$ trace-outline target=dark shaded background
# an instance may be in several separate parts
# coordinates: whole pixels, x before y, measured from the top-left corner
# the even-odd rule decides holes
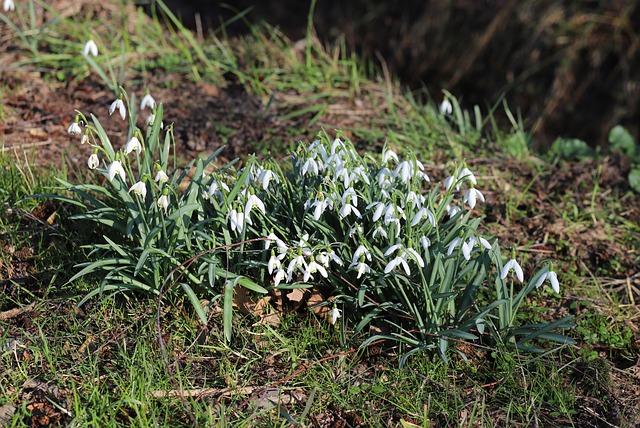
[[[344,39],[348,48],[379,64],[378,53],[404,83],[413,89],[425,87],[437,102],[443,88],[453,92],[466,107],[491,105],[504,93],[511,110],[519,110],[528,121],[525,125],[534,132],[534,143],[539,148],[547,147],[558,136],[580,138],[592,145],[605,145],[609,129],[620,123],[638,137],[640,119],[640,0],[625,1],[617,0],[499,0],[493,1],[471,0],[406,1],[373,0],[318,0],[314,15],[314,25],[320,39],[332,43]],[[304,37],[311,0],[256,1],[232,0],[224,2],[197,0],[165,0],[188,25],[193,26],[196,13],[206,29],[219,29],[220,23],[232,21],[240,11],[250,10],[244,18],[251,24],[263,20],[277,27],[294,40]],[[241,19],[226,25],[230,35],[245,32],[249,28]]]

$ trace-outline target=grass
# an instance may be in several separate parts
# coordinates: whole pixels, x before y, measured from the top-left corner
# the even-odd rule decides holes
[[[166,37],[163,18],[149,19],[126,4],[107,4],[106,11],[116,17],[126,9],[129,20],[112,19],[114,38],[101,37],[106,26],[79,14],[72,20],[37,2],[26,3],[37,7],[17,11],[21,21],[19,67],[43,69],[46,80],[102,79],[107,88],[130,82],[144,88],[160,73],[223,86],[230,73],[242,88],[262,99],[267,113],[288,124],[268,131],[281,145],[263,145],[257,152],[283,154],[295,137],[340,124],[363,149],[375,151],[384,144],[414,151],[433,162],[432,173],[442,175],[442,160],[466,158],[493,197],[485,209],[491,233],[527,255],[527,265],[553,256],[561,273],[564,298],[539,292],[526,313],[532,321],[550,318],[552,312],[577,315],[574,336],[580,345],[541,356],[516,354],[492,347],[465,349],[470,361],[453,358],[449,366],[423,353],[412,357],[401,371],[397,367],[402,350],[378,344],[357,350],[364,338],[350,335],[348,326],[336,328],[308,313],[285,315],[279,327],[257,324],[252,317],[237,312],[232,346],[223,345],[221,315],[212,315],[206,328],[181,300],[159,303],[139,296],[92,301],[78,309],[75,305],[96,283],[65,284],[76,260],[84,260],[82,232],[67,220],[67,207],[55,207],[56,217],[42,214],[43,201],[23,199],[54,186],[53,174],[45,168],[36,169],[20,155],[5,150],[0,158],[0,326],[0,418],[7,417],[11,427],[60,423],[82,426],[217,426],[464,426],[579,426],[619,415],[612,423],[631,427],[638,423],[638,380],[630,370],[638,353],[638,310],[631,287],[638,283],[623,272],[638,262],[640,229],[628,216],[629,205],[637,204],[638,196],[609,188],[602,174],[590,174],[597,165],[574,163],[559,167],[532,156],[521,122],[505,105],[466,114],[455,102],[452,116],[437,115],[435,106],[403,91],[390,75],[375,75],[367,64],[339,48],[325,48],[309,36],[300,50],[273,29],[255,27],[253,33],[238,39],[214,37],[203,44],[171,18],[173,31]],[[102,53],[92,69],[79,53],[87,37],[95,37]],[[506,110],[514,129],[501,131],[492,117]],[[55,17],[40,28],[35,25],[41,6]],[[234,130],[221,122],[219,132],[230,138]],[[158,335],[168,344],[163,353]]]

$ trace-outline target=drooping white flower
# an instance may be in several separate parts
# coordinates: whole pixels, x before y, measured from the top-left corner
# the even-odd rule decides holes
[[[374,212],[372,220],[375,222],[382,217],[383,214],[386,206],[383,202],[373,202],[366,206],[367,211],[368,210],[374,207]]]
[[[361,218],[361,213],[357,208],[358,198],[357,194],[353,188],[349,187],[344,193],[341,198],[342,207],[340,208],[339,212],[341,219],[346,217],[353,212],[358,218]]]
[[[429,238],[425,236],[421,236],[419,240],[419,241],[423,248],[425,252],[427,252],[431,245],[431,242]]]
[[[163,183],[168,182],[169,178],[166,173],[162,170],[158,170],[154,179],[155,182],[159,183]]]
[[[242,233],[244,226],[245,221],[245,217],[243,212],[239,212],[235,209],[231,209],[227,215],[227,222],[228,220],[232,231],[237,231],[237,233]]]
[[[153,113],[149,115],[145,121],[146,125],[149,126],[153,126],[155,119],[155,113],[154,115]],[[164,124],[162,121],[159,128],[164,129]]]
[[[302,271],[306,270],[307,265],[303,255],[301,254],[291,260],[287,268],[287,278],[291,278],[296,270],[302,270]]]
[[[3,8],[5,12],[11,11],[15,11],[15,5],[13,0],[4,0],[3,3]]]
[[[254,207],[258,208],[262,213],[265,213],[265,208],[264,204],[258,196],[254,194],[251,194],[248,198],[246,203],[245,206],[245,214],[248,218],[251,211]]]
[[[463,167],[460,173],[460,177],[461,179],[465,179],[469,181],[475,185],[477,185],[477,181],[475,176],[466,166],[464,167]]]
[[[95,57],[99,56],[98,55],[98,49],[96,44],[93,40],[88,40],[85,44],[82,51],[83,55],[84,56],[86,57],[90,54]]]
[[[544,281],[548,279],[553,289],[556,293],[560,293],[560,286],[557,277],[557,273],[553,271],[548,271],[541,276],[535,284],[536,288],[539,288],[544,282]]]
[[[125,171],[120,162],[116,160],[111,163],[108,167],[108,177],[109,181],[113,181],[117,173],[120,176],[123,182],[126,182],[126,175]]]
[[[464,196],[463,201],[464,203],[468,203],[468,204],[471,210],[472,209],[476,206],[477,199],[480,199],[484,203],[485,199],[482,193],[478,190],[472,187],[467,190]]]
[[[448,205],[445,207],[449,216],[452,217],[454,216],[461,211],[461,208],[456,205],[450,206],[452,205]]]
[[[279,269],[276,273],[275,277],[274,278],[274,285],[277,286],[282,280],[286,278],[286,273],[283,269]]]
[[[68,128],[67,130],[68,134],[72,135],[81,134],[82,132],[79,123],[74,121]]]
[[[279,258],[276,255],[274,250],[271,251],[271,256],[268,262],[268,270],[269,274],[272,274],[274,270],[280,270],[281,268],[281,262]]]
[[[407,207],[410,203],[412,209],[421,208],[427,199],[424,196],[413,191],[409,191],[405,199],[405,203],[407,204]]]
[[[335,325],[335,324],[340,316],[341,316],[340,311],[339,309],[334,307],[330,312],[329,320],[330,324]]]
[[[122,119],[124,120],[126,117],[126,107],[122,99],[118,98],[110,105],[109,109],[109,113],[111,116],[116,109],[117,108],[119,112]]]
[[[301,171],[301,175],[305,175],[309,172],[313,175],[318,175],[320,168],[319,162],[312,158],[307,158],[302,167]]]
[[[491,250],[492,248],[491,244],[484,238],[480,236],[477,237],[472,235],[469,239],[468,244],[471,248],[472,247],[478,244],[478,243],[488,250]]]
[[[324,251],[319,254],[316,258],[325,268],[329,268],[329,262],[332,261],[341,266],[343,265],[343,260],[331,249],[327,250],[329,251]]]
[[[272,180],[279,183],[279,179],[277,175],[272,171],[268,169],[262,169],[262,170],[258,176],[257,179],[262,185],[263,190],[267,190],[270,182]]]
[[[133,184],[130,188],[128,192],[130,193],[132,192],[141,196],[144,202],[144,200],[146,200],[147,189],[145,183],[141,181],[136,182],[138,183]]]
[[[372,261],[372,257],[370,252],[365,246],[361,245],[356,249],[353,256],[351,266],[353,266],[356,264],[360,261],[365,259],[365,257],[368,261]]]
[[[524,275],[521,267],[516,260],[512,258],[503,266],[501,273],[501,279],[505,279],[511,270],[515,271],[516,276],[520,282],[524,282]]]
[[[371,269],[370,268],[366,263],[362,262],[358,262],[355,266],[355,270],[357,271],[357,279],[360,279],[363,274],[368,273],[369,273]]]
[[[453,184],[455,184],[455,190],[458,191],[460,190],[460,184],[457,180],[456,176],[452,175],[452,176],[447,177],[443,182],[444,185],[447,192],[448,192]]]
[[[140,106],[140,110],[144,110],[147,106],[149,109],[153,109],[155,107],[156,103],[155,99],[152,97],[150,93],[148,93],[142,98]]]
[[[382,164],[385,165],[391,160],[395,160],[396,165],[399,161],[397,154],[394,151],[390,149],[386,149],[383,153],[382,158]]]
[[[408,263],[408,257],[410,256],[420,267],[424,267],[424,263],[421,256],[412,248],[406,248],[401,244],[395,244],[387,249],[383,255],[388,256],[397,251],[396,257],[388,263],[384,270],[385,273],[388,273],[394,270],[398,266],[402,266],[406,274],[410,276],[410,269]]]
[[[285,254],[287,253],[288,249],[287,245],[273,232],[271,232],[267,237],[265,241],[265,249],[269,249],[271,245],[271,243],[275,242],[280,252],[280,254],[278,257],[279,261],[283,259]]]
[[[138,138],[134,136],[133,136],[126,145],[125,148],[125,154],[129,154],[135,150],[138,154],[142,152],[143,148]]]
[[[395,169],[393,173],[393,177],[399,177],[403,183],[407,183],[410,179],[413,174],[413,168],[411,164],[407,161],[402,161],[404,162],[399,163]]]
[[[88,133],[86,133],[82,135],[81,142],[82,145],[89,142],[89,138],[87,134]]]
[[[318,272],[325,278],[327,278],[328,274],[324,266],[318,263],[312,258],[310,262],[307,265],[304,271],[304,275],[303,279],[305,282],[313,278],[312,274]]]
[[[87,161],[89,169],[93,170],[97,168],[99,165],[99,159],[96,153],[93,153],[88,159],[88,161]]]
[[[381,235],[385,240],[388,236],[388,234],[386,230],[382,225],[378,224],[378,225],[374,230],[371,237],[375,239],[377,235]]]
[[[453,111],[453,106],[451,102],[446,98],[440,103],[439,109],[441,114],[451,114]]]
[[[427,218],[430,224],[434,227],[436,226],[436,221],[435,216],[430,210],[425,207],[422,207],[414,216],[412,220],[411,225],[413,227],[417,225],[419,223],[425,218]]]
[[[448,248],[447,255],[451,255],[456,247],[460,247],[463,253],[463,255],[466,260],[470,260],[471,256],[471,247],[469,247],[468,243],[464,241],[465,240],[460,237],[456,237],[450,244]]]
[[[388,273],[392,271],[399,265],[401,265],[407,275],[410,275],[410,269],[406,260],[406,257],[401,257],[405,254],[401,253],[402,255],[398,255],[392,260],[388,263],[384,270],[385,273]]]
[[[215,196],[221,199],[222,200],[224,199],[224,195],[220,189],[224,189],[227,193],[230,190],[228,186],[223,182],[218,182],[214,177],[208,191],[211,196]]]
[[[158,198],[157,205],[162,209],[164,209],[166,215],[169,204],[168,196],[163,194]]]

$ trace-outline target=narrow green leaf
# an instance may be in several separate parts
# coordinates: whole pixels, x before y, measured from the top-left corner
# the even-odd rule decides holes
[[[208,321],[207,318],[206,313],[198,297],[193,290],[188,284],[184,283],[180,283],[180,285],[189,299],[193,307],[200,319],[203,324],[206,325]],[[225,301],[225,311],[226,309],[226,299]],[[225,332],[226,335],[226,329]]]

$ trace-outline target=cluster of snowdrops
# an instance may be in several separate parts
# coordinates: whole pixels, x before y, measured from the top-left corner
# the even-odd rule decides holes
[[[202,299],[223,302],[225,334],[231,340],[231,302],[236,287],[245,287],[255,293],[314,287],[325,295],[331,322],[357,333],[369,331],[371,324],[378,327],[368,341],[386,338],[406,344],[412,352],[430,350],[445,358],[451,341],[482,341],[534,351],[541,340],[569,343],[569,339],[553,331],[571,326],[568,319],[546,324],[521,325],[517,313],[525,296],[546,282],[559,293],[558,278],[546,263],[527,279],[512,250],[504,259],[498,243],[478,233],[481,219],[474,210],[484,199],[475,176],[464,163],[438,183],[426,174],[424,165],[410,152],[401,156],[387,147],[381,154],[360,154],[343,134],[331,137],[323,131],[311,144],[300,143],[287,166],[253,157],[221,165],[215,161],[222,147],[206,159],[196,159],[185,166],[175,164],[176,145],[171,124],[163,124],[163,109],[147,91],[139,105],[123,91],[108,109],[129,123],[127,140],[113,142],[95,116],[86,117],[80,111],[68,131],[89,147],[87,166],[96,173],[87,184],[73,184],[60,180],[63,188],[76,194],[64,199],[81,208],[75,218],[96,222],[103,225],[101,242],[90,243],[91,257],[71,280],[101,271],[101,285],[84,298],[126,291],[140,291],[159,295],[169,288],[182,291],[205,323],[208,315]]]

